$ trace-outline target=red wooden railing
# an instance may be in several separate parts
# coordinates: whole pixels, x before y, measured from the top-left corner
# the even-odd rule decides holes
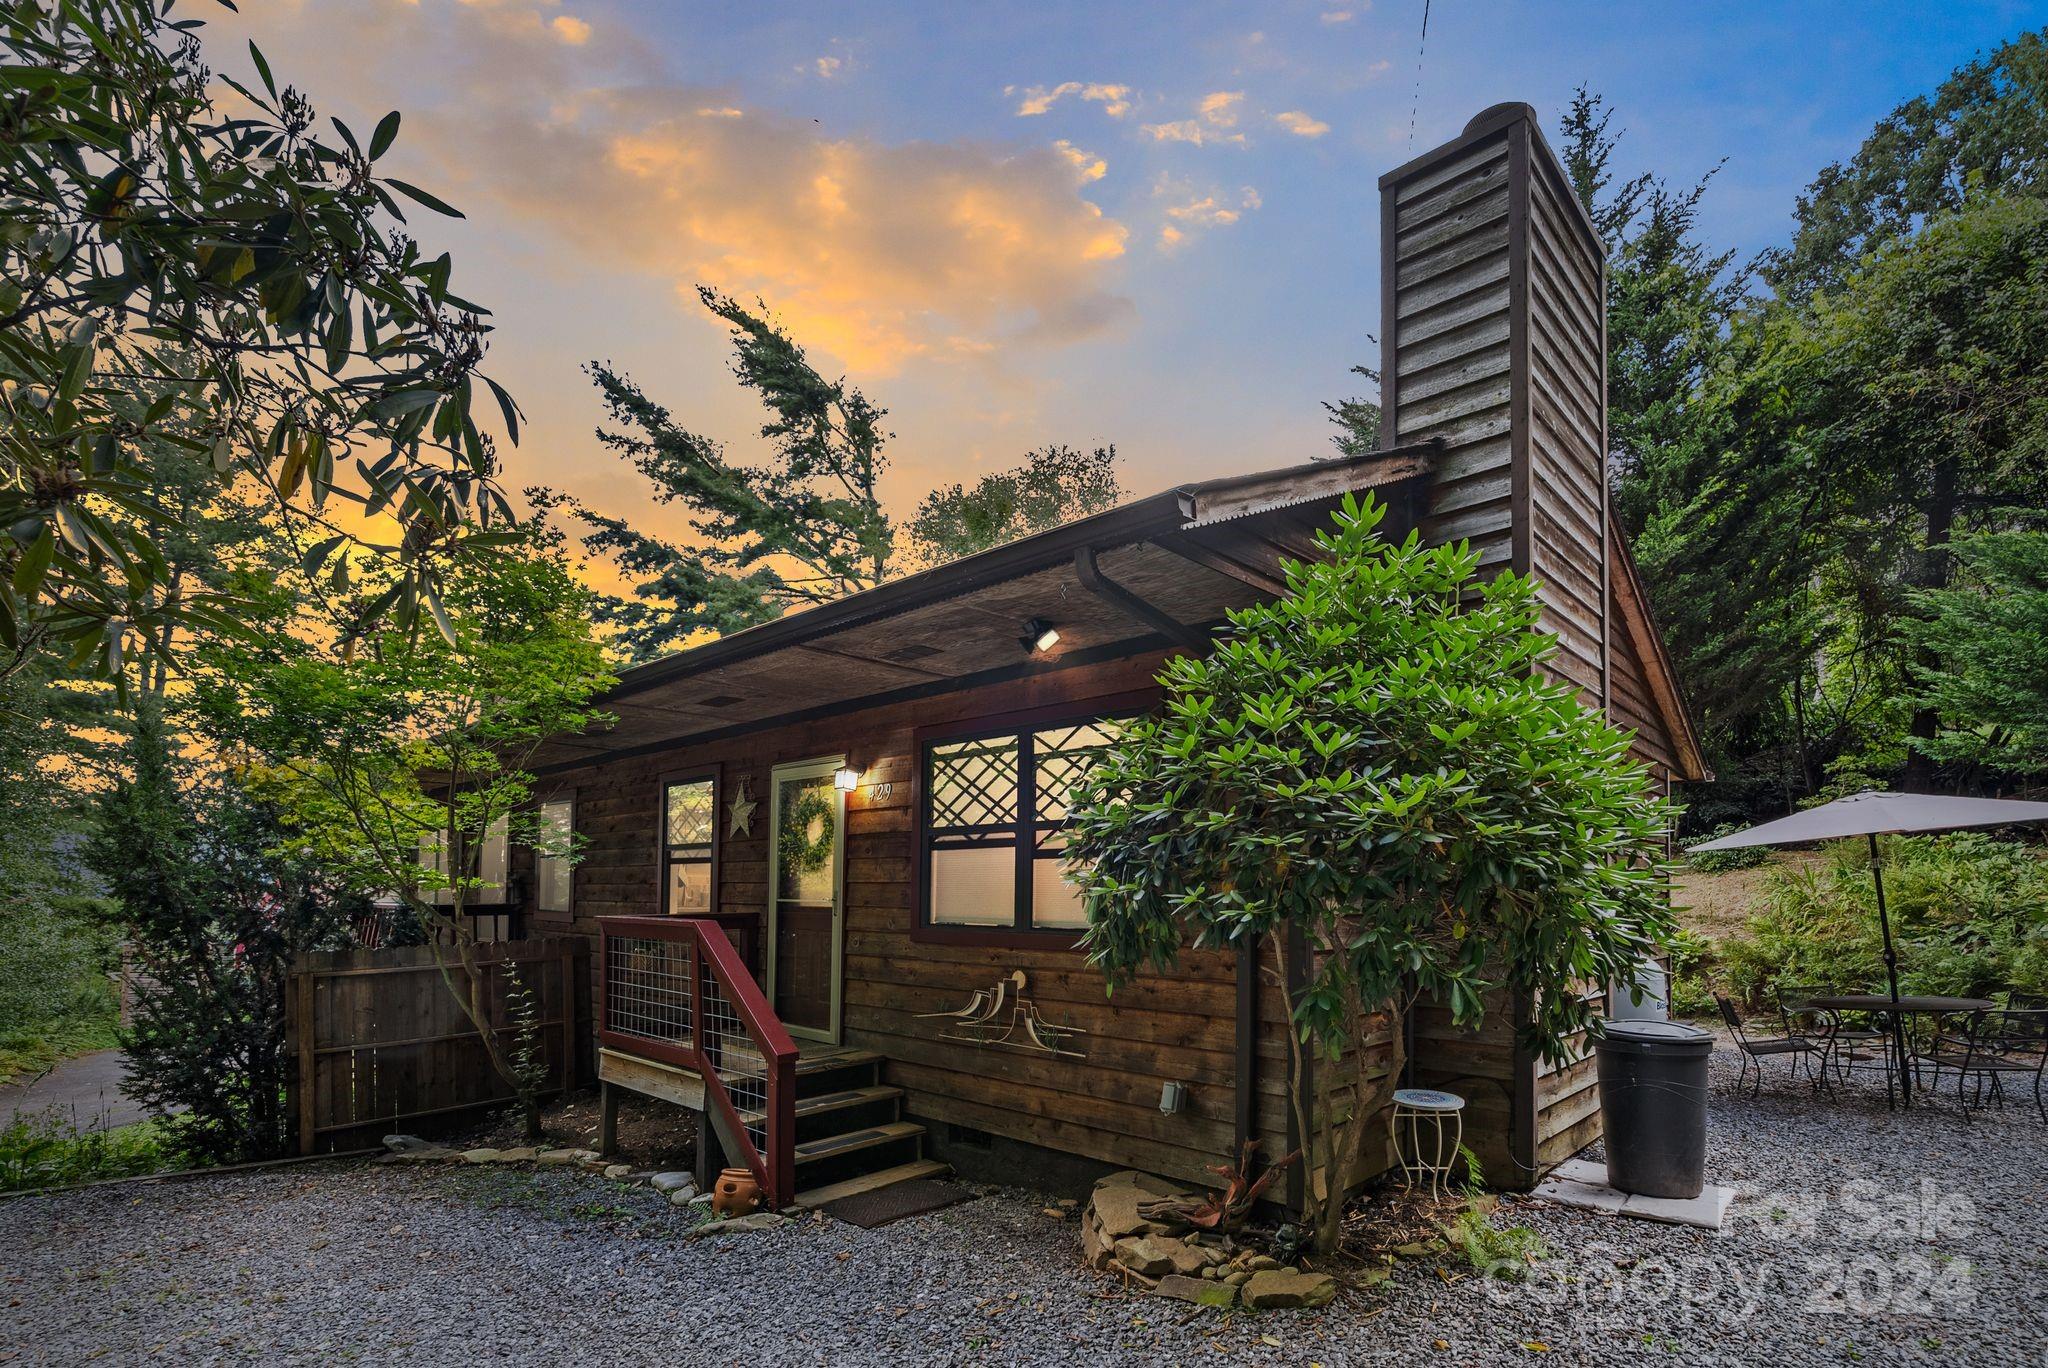
[[[704,1081],[707,1106],[716,1110],[720,1131],[758,1181],[769,1209],[788,1207],[794,1199],[794,1086],[797,1049],[723,928],[712,920],[662,917],[601,917],[597,1035],[604,1047],[698,1072]]]

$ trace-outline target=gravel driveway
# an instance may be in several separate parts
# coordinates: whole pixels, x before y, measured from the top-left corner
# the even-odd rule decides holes
[[[1044,1198],[1014,1190],[870,1232],[827,1221],[703,1242],[680,1238],[690,1220],[645,1190],[569,1173],[330,1164],[0,1203],[6,1286],[0,1304],[0,1358],[37,1365],[127,1361],[404,1364],[991,1363],[1808,1363],[2043,1364],[2048,1351],[2048,1126],[2017,1110],[1965,1125],[1951,1104],[1894,1118],[1871,1093],[1815,1107],[1803,1089],[1779,1083],[1755,1103],[1729,1097],[1732,1064],[1718,1055],[1712,1176],[1742,1191],[1731,1230],[1719,1236],[1510,1200],[1494,1221],[1532,1225],[1556,1253],[1526,1286],[1487,1282],[1460,1263],[1409,1262],[1383,1287],[1346,1295],[1331,1310],[1232,1317],[1120,1292],[1080,1271],[1074,1222],[1047,1218]]]

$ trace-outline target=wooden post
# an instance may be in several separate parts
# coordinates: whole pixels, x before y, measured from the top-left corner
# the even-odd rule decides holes
[[[600,1155],[608,1160],[617,1152],[617,1121],[619,1102],[619,1089],[609,1081],[600,1081],[600,1125],[598,1143]]]
[[[562,1042],[561,1091],[565,1094],[573,1090],[578,1084],[578,1060],[580,1040],[577,1028],[575,967],[575,942],[564,936],[556,941],[560,980],[558,1004],[562,1023]]]
[[[317,1084],[316,1069],[316,1025],[314,1005],[315,975],[303,966],[295,968],[293,976],[296,1000],[298,1120],[298,1149],[303,1156],[315,1153],[317,1134],[316,1103]]]
[[[693,1177],[700,1191],[708,1192],[724,1166],[724,1158],[722,1146],[710,1121],[707,1109],[700,1108],[691,1112],[694,1124],[695,1136],[693,1148]]]

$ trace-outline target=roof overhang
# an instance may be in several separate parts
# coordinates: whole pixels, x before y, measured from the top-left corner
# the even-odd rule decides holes
[[[1344,495],[1402,487],[1426,470],[1433,443],[1187,484],[628,669],[593,705],[616,718],[607,730],[552,739],[533,763],[542,773],[559,771],[886,702],[1191,644],[1236,608],[1274,596],[1284,588],[1284,562],[1314,555],[1314,538]],[[1034,617],[1052,623],[1062,638],[1050,653],[1029,652],[1018,639]],[[1404,498],[1390,496],[1396,522],[1412,520]]]

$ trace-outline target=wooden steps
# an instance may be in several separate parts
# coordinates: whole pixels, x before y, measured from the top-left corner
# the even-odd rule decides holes
[[[946,1172],[948,1166],[924,1156],[925,1127],[902,1118],[904,1089],[883,1083],[884,1057],[870,1050],[806,1045],[797,1057],[794,1080],[796,1141],[793,1156],[799,1187],[798,1206],[813,1207],[858,1193],[875,1191],[902,1181]],[[750,1124],[760,1124],[759,1113],[742,1118]]]
[[[843,1198],[881,1189],[908,1180],[941,1176],[950,1171],[950,1165],[932,1159],[920,1159],[890,1168],[876,1171],[798,1193],[794,1201],[799,1208],[810,1209],[825,1205]]]
[[[860,1151],[907,1140],[920,1140],[925,1133],[924,1126],[912,1122],[897,1121],[799,1143],[793,1151],[800,1173],[804,1165],[854,1154]]]

